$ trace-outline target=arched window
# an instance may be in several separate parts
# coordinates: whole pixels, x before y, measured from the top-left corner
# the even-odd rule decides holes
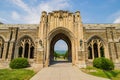
[[[0,37],[0,58],[2,58],[4,46],[4,41],[2,37]]]
[[[100,38],[95,36],[96,37],[93,37],[89,40],[87,44],[88,44],[88,59],[92,59],[100,57],[105,57],[104,54],[104,49],[103,42]]]
[[[18,57],[22,57],[22,55],[23,47],[21,45],[19,48],[19,53]]]
[[[33,45],[30,49],[30,58],[34,58],[34,48]]]
[[[94,58],[98,58],[98,47],[97,43],[95,43],[93,44],[94,52]]]
[[[104,53],[104,49],[102,45],[100,48],[100,53],[101,57],[105,57]]]
[[[18,57],[31,58],[31,59],[34,58],[34,44],[31,38],[27,36],[26,36],[22,38],[21,38],[19,42],[18,43],[19,49],[18,53],[19,51],[18,56]]]
[[[27,43],[25,44],[25,48],[24,57],[27,58],[28,58],[29,48],[29,44]]]
[[[92,59],[92,49],[89,45],[88,50],[88,59]]]

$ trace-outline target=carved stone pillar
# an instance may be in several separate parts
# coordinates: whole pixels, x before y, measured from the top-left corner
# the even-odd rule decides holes
[[[98,51],[98,57],[101,57],[100,52],[100,43],[99,41],[97,45],[98,47],[97,46]]]
[[[16,44],[15,46],[15,49],[14,54],[15,52],[14,57],[14,58],[18,58],[19,52],[19,48]]]
[[[22,48],[23,46],[22,54],[22,58],[24,58],[25,50],[25,43],[23,43]]]
[[[94,61],[94,51],[93,42],[93,40],[91,44],[92,48],[92,58]]]
[[[37,44],[39,43],[35,42],[34,49],[34,59],[36,63],[37,61]]]
[[[44,62],[43,60],[45,59],[43,59],[44,57],[43,44],[42,40],[39,40],[37,46],[38,44],[37,53],[37,62],[38,64],[42,64],[43,66]]]
[[[8,42],[5,42],[4,45],[3,53],[2,60],[5,60],[6,58],[7,48]]]
[[[88,49],[86,41],[84,44],[85,50],[85,61],[88,61]]]
[[[119,61],[120,63],[120,42],[119,42],[115,44],[117,45],[116,46],[117,54]]]
[[[2,46],[0,46],[0,59],[2,56],[1,57],[2,52]]]
[[[110,44],[109,42],[109,47],[110,57],[114,63],[115,61],[116,63],[116,54],[115,47],[113,42],[111,42]]]
[[[30,59],[30,53],[31,43],[29,42],[28,54],[28,59]]]
[[[10,42],[8,55],[8,60],[11,60],[12,54],[13,50],[12,52],[13,48],[14,42]]]

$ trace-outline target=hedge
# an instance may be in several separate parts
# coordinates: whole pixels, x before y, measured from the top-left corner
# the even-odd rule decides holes
[[[13,59],[10,63],[10,65],[9,63],[10,68],[15,69],[25,68],[29,66],[29,63],[27,59],[25,58],[15,58],[17,59]]]

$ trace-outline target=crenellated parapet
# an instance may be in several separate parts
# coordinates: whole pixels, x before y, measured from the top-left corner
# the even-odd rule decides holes
[[[44,11],[42,12],[41,21],[40,23],[42,24],[43,23],[47,24],[48,26],[52,26],[53,28],[57,27],[61,27],[59,26],[64,27],[62,26],[66,27],[70,27],[74,26],[75,23],[81,23],[81,20],[80,13],[81,12],[77,11],[74,13],[72,13],[68,11],[58,10],[60,11],[56,11],[50,12],[48,13]]]
[[[0,27],[0,29],[9,29],[9,27],[22,29],[37,29],[38,26],[39,28],[39,24],[1,24]]]
[[[120,24],[83,24],[83,27],[86,29],[105,29],[111,27],[115,27],[115,29],[120,29]]]
[[[47,36],[50,31],[51,33],[51,31],[56,29],[59,28],[64,28],[74,33],[75,32],[76,37],[79,36],[78,38],[81,38],[82,40],[83,36],[83,30],[81,18],[80,13],[81,12],[77,11],[74,13],[68,11],[58,10],[59,11],[55,11],[47,13],[46,11],[43,11],[41,17],[40,25],[39,29],[39,33],[38,34],[40,39],[41,39],[45,38],[42,36]],[[81,32],[81,34],[78,34],[78,32]],[[46,30],[47,32],[48,33],[45,32]]]

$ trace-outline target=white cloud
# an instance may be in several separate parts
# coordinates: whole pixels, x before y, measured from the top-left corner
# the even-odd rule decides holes
[[[0,22],[5,23],[9,22],[5,19],[0,17]]]
[[[115,19],[114,23],[120,23],[120,16],[116,19]]]
[[[118,11],[116,12],[109,16],[111,17],[110,18],[108,18],[113,20],[113,23],[120,23],[120,11]]]
[[[42,1],[36,6],[28,6],[28,4],[23,1],[25,0],[12,0],[12,3],[15,5],[17,5],[17,7],[23,10],[24,10],[24,11],[26,14],[27,15],[19,14],[16,12],[12,12],[12,17],[14,15],[13,19],[20,19],[21,16],[23,23],[34,24],[35,23],[39,23],[40,19],[40,15],[42,11],[47,11],[48,12],[54,10],[66,9],[70,7],[69,0],[52,0]],[[38,0],[33,0],[33,2],[36,2]]]
[[[115,17],[114,23],[120,23],[120,11],[117,12],[112,15]]]
[[[23,9],[23,10],[28,12],[31,13],[31,11],[27,4],[24,3],[23,0],[12,0],[12,2]]]
[[[15,20],[20,19],[20,15],[15,11],[13,11],[12,14],[12,18]]]

